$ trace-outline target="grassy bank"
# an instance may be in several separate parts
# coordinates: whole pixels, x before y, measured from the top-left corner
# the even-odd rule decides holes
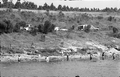
[[[50,11],[48,16],[44,11],[35,12],[33,11],[26,12],[29,10],[25,10],[21,12],[14,11],[12,12],[0,11],[0,21],[1,21],[5,19],[9,19],[14,27],[16,23],[21,21],[25,21],[26,23],[31,24],[34,26],[39,26],[37,25],[42,24],[47,20],[48,20],[56,26],[61,28],[70,29],[74,24],[75,28],[73,31],[61,31],[49,33],[45,35],[45,41],[43,42],[41,38],[42,33],[38,32],[37,33],[35,36],[31,35],[30,33],[25,31],[9,33],[5,33],[0,35],[1,47],[1,54],[23,54],[30,53],[35,54],[33,53],[37,50],[46,49],[55,49],[59,50],[61,47],[61,43],[62,45],[63,43],[62,48],[66,48],[71,49],[74,51],[76,51],[73,49],[80,50],[76,52],[84,53],[85,52],[81,50],[93,47],[94,52],[96,48],[86,44],[86,42],[91,42],[103,45],[107,47],[109,47],[107,46],[113,47],[120,44],[120,39],[116,37],[111,36],[108,34],[113,34],[112,30],[108,28],[110,27],[108,26],[112,26],[117,28],[118,30],[118,34],[116,35],[119,35],[119,22],[120,20],[119,15],[118,13],[114,13],[96,12],[91,13],[91,12],[68,12],[63,12],[63,14],[62,16],[57,12]],[[100,30],[96,31],[91,30],[91,31],[87,33],[83,31],[79,31],[78,28],[79,25],[83,25],[84,24],[89,24],[99,28],[99,29]],[[49,53],[45,51],[41,51],[44,53],[39,52],[36,54],[41,54],[42,56],[59,55],[56,50],[55,53]],[[102,48],[98,48],[96,49],[101,49],[100,52],[102,51],[103,52]],[[112,15],[112,19],[108,18]]]

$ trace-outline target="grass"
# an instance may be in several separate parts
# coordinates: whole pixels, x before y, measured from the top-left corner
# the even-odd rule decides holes
[[[13,12],[9,12],[11,13],[1,11],[0,14],[0,20],[2,20],[6,18],[11,20],[12,24],[15,26],[16,23],[20,21],[24,21],[27,23],[29,23],[35,26],[39,26],[37,25],[42,24],[46,21],[44,20],[50,20],[52,23],[61,28],[65,28],[69,29],[73,24],[75,27],[76,28],[72,31],[68,33],[67,32],[63,32],[59,31],[58,33],[50,33],[46,35],[46,37],[45,42],[42,42],[41,39],[41,33],[39,33],[35,36],[33,36],[26,32],[19,33],[15,33],[5,34],[0,35],[0,38],[2,42],[2,46],[6,47],[10,47],[11,44],[11,47],[19,49],[28,48],[30,48],[32,44],[38,49],[43,48],[52,48],[59,47],[59,46],[62,40],[63,41],[66,43],[68,43],[71,39],[71,43],[74,42],[73,46],[74,45],[79,46],[86,46],[84,45],[86,41],[93,40],[101,43],[102,44],[111,43],[111,39],[112,41],[114,38],[107,35],[106,34],[111,31],[108,28],[108,26],[120,27],[119,24],[120,18],[115,16],[120,15],[117,13],[109,13],[109,14],[105,12],[62,12],[66,15],[62,17],[59,17],[58,12],[59,11],[50,11],[50,16],[45,15],[44,12],[46,11],[38,10],[29,10],[30,11],[28,12],[21,12],[21,13],[16,11],[16,8]],[[86,33],[82,31],[78,31],[77,28],[80,24],[91,24],[96,27],[99,27],[100,29],[100,31],[99,31],[93,32],[95,31],[91,31],[88,33]],[[115,21],[109,21],[107,20],[109,16],[111,16],[118,20]],[[119,41],[116,43],[120,43],[120,42],[119,38],[117,41]],[[73,41],[77,41],[76,43]],[[3,10],[4,9],[0,9],[1,10]],[[28,11],[28,10],[26,10],[24,11]]]

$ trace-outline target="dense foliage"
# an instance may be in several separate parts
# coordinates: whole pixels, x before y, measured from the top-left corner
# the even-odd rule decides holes
[[[49,32],[53,32],[53,31],[55,27],[55,25],[51,23],[51,22],[47,20],[47,22],[46,20],[43,26],[43,24],[39,24],[38,29],[38,31],[43,33],[46,34]]]
[[[46,10],[54,10],[69,11],[76,11],[91,12],[101,12],[99,11],[106,12],[115,12],[120,11],[120,9],[116,8],[117,7],[113,8],[109,8],[107,7],[103,9],[95,8],[85,8],[87,7],[83,8],[75,7],[75,8],[64,5],[62,6],[63,5],[58,5],[58,7],[56,7],[52,2],[51,5],[48,5],[46,2],[43,6],[41,5],[37,6],[34,2],[27,1],[21,2],[21,0],[17,0],[17,2],[15,4],[11,1],[13,0],[7,1],[9,0],[2,0],[2,2],[0,2],[0,7],[3,8],[7,7],[10,8],[16,8],[20,9],[18,8],[27,9],[31,9]]]

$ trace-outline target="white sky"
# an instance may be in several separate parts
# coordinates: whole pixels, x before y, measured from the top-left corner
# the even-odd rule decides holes
[[[83,7],[91,8],[95,8],[93,7],[102,9],[106,7],[115,7],[120,8],[120,0],[78,0],[70,1],[66,0],[68,1],[60,0],[26,0],[24,1],[29,1],[33,2],[38,5],[43,5],[45,2],[50,5],[52,3],[56,6],[60,5],[58,4],[65,5],[66,5],[74,7],[78,7],[83,8],[81,7],[85,8]],[[14,4],[17,0],[13,0]],[[25,0],[20,0],[23,1]]]

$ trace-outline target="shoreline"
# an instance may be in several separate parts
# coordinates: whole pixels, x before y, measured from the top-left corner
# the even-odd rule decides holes
[[[76,55],[72,55],[66,56],[68,55],[62,56],[48,56],[34,55],[20,54],[13,54],[9,55],[1,55],[0,58],[0,63],[15,62],[29,62],[33,61],[38,62],[49,62],[64,61],[72,61],[76,60],[81,61],[83,60],[88,61],[94,61],[95,62],[99,60],[103,60],[101,54],[100,56],[96,55],[93,55],[92,58],[89,54],[85,55],[80,55],[82,54]],[[110,56],[106,56],[105,55],[104,60],[108,59],[112,60],[113,59],[112,55],[108,55]],[[116,55],[114,60],[119,60],[120,59],[119,55],[120,56],[119,54],[117,57]]]

